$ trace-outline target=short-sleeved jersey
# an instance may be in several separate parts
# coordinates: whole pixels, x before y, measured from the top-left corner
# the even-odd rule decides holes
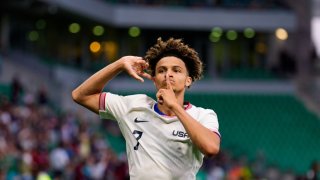
[[[195,179],[197,173],[202,164],[204,155],[200,151],[192,142],[182,124],[176,116],[167,116],[159,114],[155,109],[157,102],[146,95],[138,94],[136,95],[122,96],[110,93],[102,93],[100,96],[100,107],[99,114],[102,119],[111,119],[116,120],[125,139],[129,168],[130,179],[149,180],[149,179],[158,180],[180,179],[183,180]],[[220,136],[218,121],[216,114],[213,110],[197,107],[188,103],[185,108],[186,112],[203,125]]]

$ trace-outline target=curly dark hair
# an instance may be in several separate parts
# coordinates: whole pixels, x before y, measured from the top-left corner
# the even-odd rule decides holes
[[[157,43],[148,49],[144,58],[149,64],[149,66],[148,70],[151,75],[151,76],[155,76],[155,69],[158,62],[161,58],[169,56],[173,56],[178,58],[184,61],[190,77],[191,77],[193,82],[197,80],[201,79],[203,71],[203,64],[199,57],[197,52],[194,49],[183,43],[182,39],[178,39],[170,38],[166,41],[162,41],[162,40],[161,36],[157,39]]]

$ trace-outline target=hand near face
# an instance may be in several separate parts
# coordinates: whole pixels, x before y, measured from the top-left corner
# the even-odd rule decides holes
[[[158,103],[167,107],[170,109],[177,103],[177,100],[174,92],[172,87],[170,83],[169,77],[166,77],[166,87],[164,88],[159,89],[159,90],[156,95],[158,100]]]
[[[151,75],[145,72],[144,70],[148,68],[148,63],[140,57],[136,56],[124,56],[123,58],[122,56],[123,64],[123,69],[132,77],[137,80],[141,82],[145,82],[143,78],[152,79]]]

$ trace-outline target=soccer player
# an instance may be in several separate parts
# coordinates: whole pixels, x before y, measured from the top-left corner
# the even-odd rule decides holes
[[[166,42],[159,38],[156,44],[151,47],[146,53],[145,58],[134,56],[125,56],[97,72],[85,81],[71,93],[74,101],[100,115],[101,118],[116,120],[125,139],[129,168],[130,179],[145,179],[162,180],[179,179],[184,180],[195,179],[198,171],[202,164],[204,155],[209,156],[215,155],[219,152],[220,144],[220,138],[218,121],[216,113],[213,110],[201,108],[184,101],[184,96],[186,89],[202,76],[203,66],[197,52],[184,43],[181,39],[170,38]],[[102,92],[105,85],[113,78],[122,71],[126,72],[135,79],[144,83],[144,78],[152,80],[157,90],[156,95],[157,101],[143,94],[139,94],[124,96],[108,92]]]

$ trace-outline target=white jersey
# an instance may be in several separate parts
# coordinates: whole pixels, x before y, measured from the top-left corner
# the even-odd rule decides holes
[[[204,155],[200,151],[192,142],[182,124],[176,116],[168,116],[162,115],[157,112],[157,104],[155,100],[145,95],[140,94],[136,95],[124,96],[108,93],[102,93],[100,97],[100,109],[99,114],[102,119],[111,119],[116,120],[125,139],[129,167],[130,179],[145,180],[169,180],[178,179],[185,180],[196,179],[196,175],[202,164]],[[213,110],[200,108],[190,104],[185,107],[186,112],[192,116],[196,120],[203,125],[220,136],[218,129],[219,127],[217,117]]]

